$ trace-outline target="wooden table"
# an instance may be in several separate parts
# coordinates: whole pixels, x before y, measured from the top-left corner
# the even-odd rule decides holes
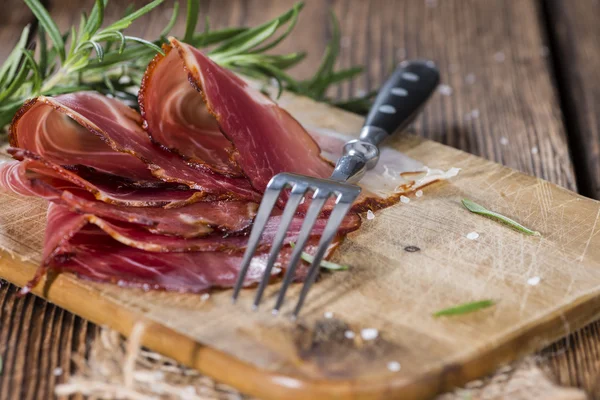
[[[600,11],[600,0],[421,0],[373,1],[349,0],[329,1],[309,0],[303,10],[296,31],[279,47],[279,51],[306,50],[309,54],[305,62],[292,71],[296,77],[310,77],[331,35],[328,13],[330,6],[340,18],[342,34],[340,66],[365,65],[365,74],[337,89],[334,94],[341,98],[357,91],[376,89],[393,66],[404,58],[431,58],[440,66],[445,87],[433,99],[415,126],[415,133],[543,178],[590,197],[600,198],[600,26],[596,21]],[[0,289],[0,352],[4,365],[0,380],[0,399],[52,399],[55,385],[66,380],[75,370],[73,355],[85,356],[99,328],[32,295],[18,298],[15,286],[2,282]],[[584,388],[595,398],[600,399],[600,323],[595,323],[542,351],[543,359],[560,383]],[[210,15],[212,27],[255,25],[288,9],[293,1],[259,0],[237,1],[202,1],[201,13]],[[20,0],[4,0],[0,21],[0,60],[4,60],[25,24],[33,21],[32,15]],[[63,29],[78,21],[81,9],[91,6],[92,1],[56,0],[44,2]],[[168,0],[162,7],[132,29],[133,34],[154,38],[168,21],[173,2]],[[118,17],[128,2],[113,1],[108,8],[108,18]],[[55,368],[62,368],[63,374],[55,377]],[[183,32],[181,24],[174,34]]]

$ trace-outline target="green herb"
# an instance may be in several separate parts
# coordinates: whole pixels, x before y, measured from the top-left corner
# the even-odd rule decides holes
[[[124,34],[123,30],[131,26],[136,20],[159,6],[165,0],[155,0],[138,9],[128,8],[122,18],[103,28],[108,0],[97,0],[89,13],[82,13],[78,26],[74,26],[62,33],[40,0],[23,0],[39,21],[35,53],[28,43],[30,39],[30,27],[26,26],[16,46],[0,69],[0,129],[7,124],[24,101],[39,95],[54,95],[83,90],[95,90],[105,94],[109,93],[135,107],[138,88],[148,63],[167,41],[168,35],[175,24],[179,13],[179,3],[175,1],[172,14],[167,25],[155,40],[148,40]],[[333,69],[341,46],[338,22],[332,13],[332,37],[319,68],[313,78],[299,82],[284,72],[303,60],[306,53],[300,52],[285,54],[266,54],[289,36],[294,28],[303,5],[299,3],[280,16],[254,28],[236,27],[210,31],[210,25],[207,17],[203,32],[195,32],[198,20],[199,0],[187,0],[185,32],[181,40],[194,46],[203,48],[214,46],[208,55],[217,63],[253,78],[274,79],[278,84],[280,92],[284,89],[322,101],[334,103],[326,94],[329,87],[355,77],[363,71],[360,67],[337,71]],[[337,103],[356,111],[372,97],[360,97]]]
[[[470,200],[466,199],[462,199],[462,204],[470,211],[474,213],[479,214],[491,218],[496,219],[508,225],[514,229],[519,231],[528,235],[541,236],[541,235],[538,231],[534,231],[507,217],[495,212],[488,210],[484,207]]]
[[[473,312],[478,310],[487,308],[492,306],[496,303],[492,300],[483,300],[479,301],[466,303],[456,306],[438,311],[433,314],[434,317],[447,316],[452,316],[464,314]]]
[[[348,270],[349,268],[348,266],[344,265],[337,264],[326,260],[321,260],[320,267],[323,268],[330,270]],[[303,251],[301,254],[301,258],[305,261],[311,264],[314,262],[314,257],[311,255]],[[295,247],[295,243],[291,242],[290,241],[290,245],[293,249]]]

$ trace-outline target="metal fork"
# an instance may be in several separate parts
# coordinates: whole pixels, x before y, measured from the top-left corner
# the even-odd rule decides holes
[[[432,61],[405,61],[399,65],[380,90],[357,140],[351,140],[344,145],[343,153],[329,179],[320,179],[289,173],[279,173],[272,178],[268,185],[256,216],[233,293],[233,302],[237,299],[264,228],[282,190],[291,189],[280,223],[272,244],[267,263],[254,300],[254,309],[258,307],[285,238],[286,233],[299,205],[307,192],[313,192],[312,199],[307,211],[284,277],[273,312],[277,314],[282,306],[288,286],[294,278],[295,270],[313,227],[320,214],[323,207],[330,197],[335,197],[335,203],[320,239],[313,261],[310,267],[293,314],[294,318],[298,316],[309,290],[314,282],[319,270],[319,266],[342,221],[360,192],[360,187],[354,184],[360,180],[368,169],[372,169],[377,163],[379,156],[378,144],[386,137],[407,127],[417,115],[439,83],[439,72]]]

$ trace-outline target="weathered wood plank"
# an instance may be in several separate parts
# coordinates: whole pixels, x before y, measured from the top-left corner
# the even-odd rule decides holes
[[[441,1],[437,2],[385,1],[364,2],[352,0],[330,2],[337,15],[344,15],[341,21],[343,35],[340,65],[345,67],[358,64],[366,65],[367,74],[337,91],[340,96],[362,90],[375,89],[393,65],[405,57],[427,57],[435,60],[444,73],[444,80],[452,89],[452,96],[436,95],[428,112],[415,124],[416,133],[471,152],[553,181],[570,188],[576,187],[554,90],[551,84],[541,28],[537,22],[539,11],[534,1],[512,2]],[[292,71],[296,77],[307,77],[315,69],[330,35],[327,10],[322,1],[308,1],[295,33],[280,47],[281,51],[308,50],[308,59]],[[213,28],[242,24],[254,25],[274,16],[289,8],[293,1],[217,1],[203,2],[201,12],[209,12]],[[53,1],[50,8],[63,27],[76,21],[80,10],[91,5],[92,1]],[[167,1],[162,12],[152,13],[144,23],[135,26],[130,33],[152,38],[167,23],[172,2]],[[70,314],[49,307],[56,321],[49,330],[45,321],[43,331],[67,338],[79,335],[75,323],[68,323]],[[64,366],[64,347],[44,338],[40,343]],[[118,17],[128,2],[120,3],[112,1],[107,18]],[[46,377],[35,389],[41,397],[51,389],[53,379]],[[6,342],[1,335],[10,336],[12,331],[0,331],[0,345]],[[184,24],[178,24],[173,34],[182,33]],[[500,52],[504,52],[504,61],[500,62]],[[535,146],[539,150],[535,155],[531,151]],[[15,316],[18,322],[23,316]]]
[[[559,0],[546,0],[549,29],[553,40],[554,58],[558,74],[558,81],[565,110],[568,132],[571,140],[572,152],[578,179],[580,193],[600,200],[600,25],[597,20],[600,13],[600,2],[596,0],[563,1]]]

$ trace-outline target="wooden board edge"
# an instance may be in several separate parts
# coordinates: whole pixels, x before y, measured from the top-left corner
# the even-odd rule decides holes
[[[594,291],[559,309],[539,320],[522,327],[513,335],[482,352],[467,354],[415,380],[399,379],[356,380],[316,381],[265,371],[225,353],[205,346],[191,338],[135,313],[135,310],[121,308],[116,302],[105,296],[96,288],[92,288],[71,275],[61,274],[54,279],[51,285],[46,285],[44,280],[32,293],[99,325],[108,325],[127,337],[136,323],[141,322],[147,326],[142,341],[146,347],[172,358],[218,381],[229,385],[245,393],[264,399],[302,399],[325,398],[352,399],[379,399],[401,396],[406,399],[423,399],[448,390],[492,372],[499,365],[510,362],[532,352],[536,351],[584,326],[600,315],[600,290]],[[12,257],[8,252],[1,251],[2,277],[21,287],[32,277],[35,266]],[[72,298],[94,298],[89,302],[72,302]],[[540,335],[545,337],[544,341],[539,340]]]

